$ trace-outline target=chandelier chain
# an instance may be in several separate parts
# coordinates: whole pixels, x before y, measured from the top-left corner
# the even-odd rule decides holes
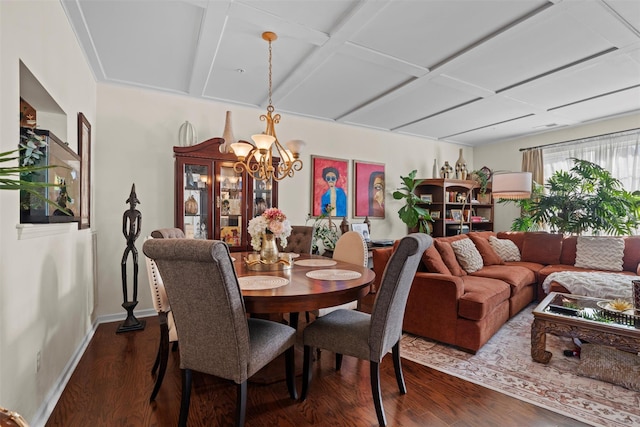
[[[269,41],[269,57],[268,78],[268,86],[269,90],[268,93],[268,104],[272,106],[272,43],[270,39]]]

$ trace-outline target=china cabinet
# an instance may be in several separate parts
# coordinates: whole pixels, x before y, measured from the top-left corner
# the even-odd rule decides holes
[[[266,208],[277,206],[277,183],[248,177],[246,171],[238,172],[233,168],[237,157],[232,153],[220,153],[220,147],[224,142],[224,138],[213,138],[191,146],[177,146],[173,147],[175,159],[175,226],[183,230],[187,237],[199,239],[212,239],[225,241],[229,246],[231,251],[243,251],[252,250],[247,229],[249,219],[263,212]]]
[[[416,187],[415,192],[424,202],[423,207],[429,210],[431,215],[434,220],[432,233],[433,237],[438,237],[454,235],[471,231],[493,231],[494,211],[490,185],[486,190],[484,194],[480,192],[480,187],[478,183],[470,180],[448,179],[424,179],[421,184]]]

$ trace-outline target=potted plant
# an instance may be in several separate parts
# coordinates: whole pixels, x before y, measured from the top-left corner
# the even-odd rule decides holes
[[[433,221],[428,210],[418,205],[426,203],[415,193],[416,187],[421,184],[423,180],[415,178],[417,170],[413,170],[405,177],[401,176],[403,183],[400,189],[393,192],[393,198],[397,200],[404,200],[405,204],[398,212],[399,217],[407,226],[410,232],[416,228],[418,232],[430,234],[431,228],[427,221]]]
[[[326,252],[332,252],[339,237],[338,227],[333,222],[330,214],[332,210],[332,206],[328,203],[324,208],[322,214],[316,218],[313,224],[314,228],[312,246],[312,252],[315,254],[323,254]],[[305,225],[312,217],[309,212]]]
[[[490,171],[488,168],[483,168],[481,169],[472,171],[469,175],[471,179],[476,182],[480,185],[479,194],[484,195],[486,191],[490,178],[491,178]]]
[[[39,161],[44,154],[42,150],[47,146],[43,139],[32,131],[28,130],[26,135],[21,137],[22,141],[19,148],[15,150],[0,153],[0,164],[4,165],[9,162],[18,162],[18,166],[0,166],[0,190],[21,190],[21,209],[25,209],[25,204],[30,200],[37,200],[43,203],[48,203],[55,207],[63,213],[68,214],[68,210],[56,202],[45,197],[42,190],[46,187],[51,187],[57,185],[40,181],[34,181],[34,176],[42,173],[47,169],[64,166],[51,165],[47,166],[38,165]]]
[[[515,220],[511,229],[530,230],[540,224],[546,224],[552,232],[567,234],[580,235],[587,231],[594,234],[632,235],[640,226],[640,194],[624,190],[620,181],[613,177],[610,172],[591,162],[573,158],[574,166],[568,171],[557,171],[547,181],[545,187],[547,193],[534,189],[532,199],[516,201],[523,210],[523,217]]]

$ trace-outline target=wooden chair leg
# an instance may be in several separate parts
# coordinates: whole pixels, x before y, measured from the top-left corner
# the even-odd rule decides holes
[[[400,340],[392,348],[392,354],[395,374],[399,389],[401,394],[406,394],[406,388],[402,370],[400,352]]]
[[[380,427],[386,427],[386,420],[385,416],[382,402],[382,398],[380,386],[379,371],[379,363],[370,361],[370,376],[372,395],[374,402],[376,413]]]
[[[236,427],[243,427],[245,423],[246,406],[247,396],[247,380],[237,385],[237,396],[236,419]]]
[[[302,389],[300,399],[302,401],[306,400],[308,388],[311,380],[312,375],[311,368],[311,356],[313,349],[309,346],[304,345],[304,350],[303,369],[302,382]]]
[[[174,352],[178,350],[178,341],[174,341],[172,345],[171,351]]]
[[[159,369],[154,387],[150,397],[150,401],[154,401],[162,383],[166,371],[169,353],[169,338],[168,325],[166,321],[166,314],[164,314],[164,322],[163,320],[163,316],[160,316],[161,320],[160,325],[160,342],[156,359],[152,371],[154,374],[159,364]]]
[[[186,427],[188,417],[190,402],[190,397],[192,381],[192,373],[190,369],[182,369],[182,394],[180,411],[179,420],[179,427]]]
[[[341,368],[343,357],[343,355],[339,353],[336,353],[335,356],[335,365],[336,371],[339,371]]]
[[[287,388],[292,399],[297,399],[297,392],[295,382],[295,350],[294,345],[285,351],[285,360],[286,378]]]

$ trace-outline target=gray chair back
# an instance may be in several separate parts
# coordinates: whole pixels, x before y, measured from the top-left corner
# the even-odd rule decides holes
[[[227,245],[220,241],[188,239],[149,239],[144,244],[144,253],[155,261],[163,278],[174,316],[177,330],[180,340],[180,368],[199,371],[240,383],[248,379],[249,332],[244,303],[234,268]]]
[[[398,342],[402,333],[402,326],[407,299],[415,273],[423,253],[432,243],[432,237],[422,233],[413,233],[403,238],[387,263],[372,310],[369,339],[369,344],[371,351],[370,361],[380,362],[385,354]]]
[[[151,237],[156,238],[166,238],[164,239],[173,238],[185,238],[185,234],[181,229],[177,228],[163,228],[152,231]]]
[[[303,254],[310,254],[312,249],[312,245],[314,230],[314,226],[297,226],[293,225],[291,234],[287,240],[287,246],[282,250],[285,252],[289,252]]]

